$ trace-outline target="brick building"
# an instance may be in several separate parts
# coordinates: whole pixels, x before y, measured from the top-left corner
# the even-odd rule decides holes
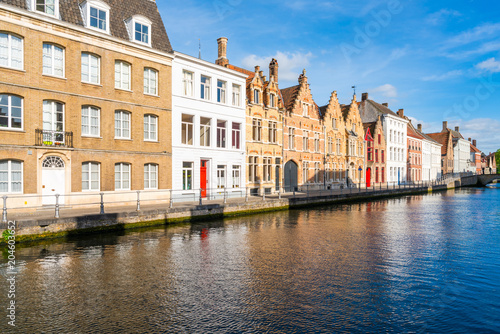
[[[442,145],[441,148],[441,173],[443,176],[454,172],[454,158],[453,137],[450,129],[448,129],[448,122],[444,120],[442,132],[436,133],[432,133],[426,134],[431,138],[437,142]]]
[[[423,154],[424,138],[413,126],[410,121],[407,125],[407,144],[408,150],[407,154],[408,158],[407,166],[407,181],[412,182],[417,182],[422,181],[423,169],[422,170],[423,160]]]
[[[352,182],[357,183],[365,183],[365,166],[364,129],[357,102],[356,95],[354,95],[350,105],[341,106],[342,113],[344,118],[346,144],[345,142],[346,162],[346,178],[348,183]]]
[[[0,60],[0,193],[15,194],[64,195],[59,202],[69,204],[91,199],[95,203],[96,197],[90,195],[102,192],[117,200],[125,200],[127,193],[133,195],[135,190],[171,188],[171,69],[172,51],[166,31],[154,1],[144,0],[130,0],[126,2],[91,0],[81,3],[75,0],[47,2],[0,0],[0,49],[4,50]],[[39,198],[30,197],[25,205],[53,204],[56,196],[46,196],[41,204]],[[67,195],[83,193],[89,196],[71,197]],[[125,197],[112,194],[118,191],[125,193]]]
[[[386,160],[386,143],[381,118],[379,117],[376,122],[364,123],[363,126],[365,130],[366,162],[366,174],[365,181],[368,187],[374,186],[385,182],[386,180],[385,172],[386,168],[385,158]]]

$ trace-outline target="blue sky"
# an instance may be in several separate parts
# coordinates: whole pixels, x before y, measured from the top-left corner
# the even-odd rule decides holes
[[[277,58],[280,66],[280,87],[285,88],[296,84],[302,69],[306,69],[315,101],[320,105],[327,104],[331,92],[337,90],[341,103],[349,103],[353,93],[352,86],[356,84],[358,100],[363,92],[368,92],[371,99],[381,103],[388,102],[392,110],[405,109],[405,114],[424,126],[424,132],[440,131],[443,120],[448,120],[450,129],[458,126],[466,139],[470,137],[478,141],[478,147],[486,153],[500,148],[500,20],[500,3],[491,0],[419,1],[377,0],[319,0],[315,1],[293,0],[286,1],[204,0],[156,0],[174,50],[192,55],[198,55],[198,39],[202,40],[202,59],[213,61],[217,58],[217,37],[229,37],[228,56],[230,63],[250,69],[257,65],[266,70],[271,58]]]

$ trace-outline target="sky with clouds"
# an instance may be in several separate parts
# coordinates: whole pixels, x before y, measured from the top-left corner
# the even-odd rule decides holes
[[[380,103],[387,102],[392,110],[405,109],[405,114],[411,117],[415,123],[423,123],[424,133],[441,131],[442,121],[447,120],[450,128],[458,127],[466,139],[470,137],[478,141],[478,147],[486,153],[500,148],[500,19],[500,3],[490,0],[420,1],[380,0],[318,0],[314,1],[296,0],[281,1],[273,0],[180,0],[156,0],[173,48],[177,51],[197,56],[199,40],[201,42],[203,59],[214,62],[217,57],[217,37],[228,37],[228,56],[230,63],[252,70],[256,64],[267,70],[270,59],[275,57],[279,63],[280,88],[285,88],[296,84],[302,69],[306,68],[314,99],[319,106],[327,104],[332,91],[337,90],[341,104],[350,103],[353,92],[352,86],[356,86],[358,99],[364,91],[370,93],[370,98]]]

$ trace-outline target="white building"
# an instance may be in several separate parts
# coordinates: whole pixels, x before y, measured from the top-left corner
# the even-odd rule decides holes
[[[196,199],[200,193],[206,198],[223,197],[225,189],[228,197],[245,196],[246,157],[245,152],[245,95],[246,75],[194,57],[175,52],[175,58],[173,62],[172,77],[172,185],[175,198]]]
[[[404,117],[404,112],[401,108],[397,114],[388,108],[387,104],[382,105],[368,99],[368,93],[363,93],[361,102],[359,108],[360,113],[363,123],[373,122],[376,121],[379,115],[381,116],[387,148],[386,149],[387,154],[386,161],[387,181],[391,184],[397,184],[406,180],[407,168],[407,125],[408,121]]]
[[[437,142],[430,137],[423,133],[421,124],[418,124],[418,133],[424,137],[422,149],[422,170],[423,181],[434,181],[441,178],[441,151],[442,145]]]
[[[475,172],[475,168],[471,169],[470,158],[470,142],[462,137],[459,131],[459,127],[455,127],[455,131],[451,130],[451,132],[453,139],[454,161],[454,173],[470,172],[469,171]]]

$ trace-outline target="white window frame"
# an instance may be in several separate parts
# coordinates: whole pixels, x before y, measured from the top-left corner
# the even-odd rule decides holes
[[[91,192],[100,191],[100,168],[101,164],[96,162],[86,162],[82,163],[82,192]],[[97,180],[96,180],[92,178],[93,174],[92,167],[94,167],[97,166]],[[93,182],[97,182],[98,186],[97,188],[93,188],[92,185]],[[88,177],[87,181],[85,181],[83,176],[86,174],[84,173],[86,173]],[[84,182],[88,182],[88,186],[86,189],[84,186]],[[88,170],[84,171],[83,165],[84,166],[88,166]]]
[[[314,136],[314,151],[317,153],[321,152],[320,151],[320,137],[319,133],[315,133]]]
[[[81,131],[81,135],[84,137],[100,137],[100,108],[94,106],[88,105],[84,105],[82,108],[81,120],[82,124]],[[92,129],[96,127],[92,125],[92,120],[97,120],[97,134],[92,134]],[[93,115],[91,111],[96,111],[97,115]]]
[[[241,147],[241,132],[242,124],[240,123],[234,123],[233,121],[232,126],[232,143],[231,145],[232,149],[240,149]]]
[[[260,142],[262,139],[262,120],[260,119],[254,118],[252,121],[252,140],[258,142]]]
[[[263,182],[267,182],[267,183],[271,182],[272,172],[272,157],[264,157],[263,160]]]
[[[29,9],[30,10],[34,12],[39,13],[53,17],[59,18],[60,17],[59,10],[59,0],[53,0],[54,4],[53,3],[54,9],[54,13],[52,14],[48,12],[45,10],[38,10],[37,7],[36,0],[30,0],[28,1]],[[50,6],[46,4],[43,4],[44,8],[48,6]]]
[[[253,96],[253,103],[256,104],[260,104],[260,93],[261,93],[259,89],[254,89]]]
[[[144,165],[144,189],[147,190],[151,190],[158,189],[158,164],[150,163]]]
[[[211,77],[209,77],[205,75],[201,75],[200,80],[200,98],[203,100],[211,100]]]
[[[56,77],[64,78],[65,74],[65,49],[58,45],[51,43],[47,43],[43,42],[43,52],[42,71],[44,75],[48,75]],[[56,57],[56,48],[59,49],[62,55],[61,62],[62,60],[62,64],[60,69],[61,73],[60,75],[56,74],[56,70],[60,70],[56,66],[56,60],[58,60]],[[50,46],[50,53],[45,53],[46,46]],[[50,66],[46,66],[46,62],[50,57]],[[46,68],[50,69],[46,72]]]
[[[308,181],[309,166],[309,162],[305,161],[302,164],[302,172],[303,184],[307,183]]]
[[[193,189],[194,173],[194,163],[192,162],[188,162],[184,161],[183,163],[182,161],[182,170],[183,186],[183,190],[191,190]]]
[[[23,161],[15,160],[0,160],[0,163],[7,163],[6,169],[0,169],[0,175],[7,172],[7,177],[5,181],[1,181],[2,179],[0,176],[0,183],[7,183],[7,192],[0,191],[0,193],[5,194],[22,194],[24,191],[23,166],[24,168]],[[20,165],[20,170],[12,170],[12,164],[14,163]],[[20,184],[20,191],[13,191],[13,184]],[[20,181],[14,180],[13,173],[20,173]]]
[[[235,106],[240,107],[241,105],[241,86],[239,85],[233,84],[232,87],[232,105]]]
[[[129,33],[130,41],[138,43],[144,45],[151,46],[152,32],[151,27],[152,29],[152,23],[149,19],[144,16],[140,15],[135,15],[128,20],[124,22],[126,22]],[[141,32],[140,30],[141,40],[137,39],[137,35],[136,26],[137,24],[141,26]],[[147,27],[148,32],[146,35],[142,31],[142,27]],[[144,34],[148,37],[146,42],[141,39]]]
[[[289,132],[288,137],[289,135],[289,140],[288,147],[289,145],[289,150],[295,150],[295,128],[289,128]]]
[[[115,166],[115,191],[120,190],[130,190],[131,188],[131,164],[127,163],[116,163]],[[127,167],[128,171],[125,170],[125,167]],[[118,186],[117,188],[117,184],[118,182]]]
[[[271,121],[269,121],[268,124],[268,139],[269,143],[275,144],[278,142],[277,129],[277,122]]]
[[[226,187],[226,179],[227,181],[226,174],[226,166],[224,165],[217,165],[217,188],[220,189],[225,189]]]
[[[257,181],[258,167],[258,157],[256,156],[249,156],[249,182],[254,183]]]
[[[97,0],[87,0],[81,4],[82,8],[82,12],[84,17],[85,26],[88,28],[93,30],[110,34],[110,6],[105,3],[105,2]],[[106,25],[105,29],[100,29],[102,28],[91,26],[91,8],[94,8],[98,10],[106,13],[105,25]]]
[[[232,168],[232,188],[240,188],[241,186],[241,166],[237,165],[233,165]]]
[[[302,103],[302,112],[303,112],[302,116],[305,117],[309,117],[309,105],[306,103]]]
[[[270,103],[269,104],[270,108],[276,108],[276,95],[272,93],[270,93],[269,95],[270,97],[270,101],[269,99]]]
[[[82,52],[81,57],[81,81],[85,83],[100,85],[100,79],[101,75],[100,70],[100,63],[101,57],[95,54],[87,52]],[[97,80],[93,82],[92,69],[94,67],[92,63],[93,61],[97,61]],[[88,57],[88,61],[84,65],[84,59]],[[88,76],[88,80],[84,80],[84,75]]]
[[[158,116],[150,114],[146,114],[145,116],[144,114],[144,141],[157,142],[158,140],[158,120],[159,120]],[[151,122],[154,118],[155,122]]]
[[[0,116],[2,118],[7,118],[8,127],[0,127],[0,130],[19,131],[23,131],[24,129],[24,98],[20,96],[11,94],[0,94],[0,96],[7,96],[7,105],[0,105],[0,108],[7,108],[7,115],[5,116]],[[22,127],[18,128],[12,126],[12,119],[15,118],[20,118],[18,117],[13,117],[12,114],[12,108],[13,110],[12,101],[12,97],[15,97],[20,99],[21,103],[21,126]],[[17,106],[13,108],[18,108]]]
[[[210,118],[200,117],[200,146],[205,147],[210,147],[211,145],[211,120]]]
[[[148,95],[157,96],[158,96],[158,86],[159,88],[158,79],[158,71],[152,68],[145,67],[144,70],[144,94]],[[152,87],[153,82],[154,83],[154,87]]]
[[[225,104],[226,102],[227,83],[226,81],[221,80],[217,80],[217,102],[220,103]]]
[[[216,143],[218,148],[226,148],[227,146],[227,121],[223,120],[217,120],[217,143]]]
[[[3,67],[19,70],[24,70],[24,38],[16,34],[12,34],[8,32],[0,32],[0,55],[2,48],[7,48],[7,58],[0,58],[0,66]],[[20,44],[20,49],[16,49],[20,52],[20,59],[14,58],[13,38],[19,40]],[[6,63],[1,63],[2,60],[6,61]],[[1,43],[6,41],[6,43],[2,45]],[[14,63],[18,64],[20,65],[15,66]]]
[[[186,70],[183,70],[183,94],[184,96],[193,97],[194,95],[194,73],[190,71]]]
[[[303,135],[302,137],[303,143],[302,147],[303,146],[302,150],[305,152],[309,151],[309,132],[307,131],[303,131]]]
[[[115,114],[114,112],[115,118],[114,117],[115,124],[115,128],[114,126],[115,132],[115,139],[123,139],[127,140],[131,139],[131,113],[125,110],[115,110]],[[128,119],[123,118],[126,115]]]
[[[127,91],[131,91],[131,82],[132,68],[131,64],[125,61],[119,60],[115,60],[115,89],[125,90]],[[128,76],[128,80],[124,80],[124,78],[127,78]],[[128,71],[128,73],[125,72]]]
[[[193,146],[194,144],[194,117],[193,115],[185,114],[181,114],[181,144],[186,145]],[[191,118],[188,121],[187,118]]]

